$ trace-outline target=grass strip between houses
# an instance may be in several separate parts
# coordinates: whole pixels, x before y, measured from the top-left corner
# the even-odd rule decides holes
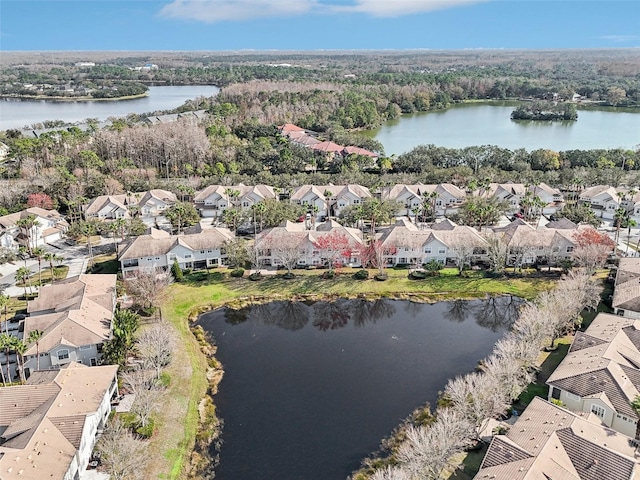
[[[158,414],[158,430],[152,439],[150,448],[151,464],[148,478],[176,479],[187,478],[187,468],[196,440],[201,419],[199,409],[200,402],[208,394],[207,360],[190,329],[190,320],[195,320],[198,314],[228,303],[266,301],[281,299],[311,298],[320,300],[325,298],[384,297],[428,302],[506,294],[532,299],[540,292],[552,288],[554,280],[542,277],[506,278],[487,278],[480,272],[470,272],[463,277],[458,275],[456,269],[445,269],[437,276],[419,280],[407,279],[408,270],[387,269],[388,281],[355,280],[352,275],[358,270],[346,268],[341,270],[334,279],[322,279],[322,270],[296,271],[296,277],[290,280],[266,275],[260,281],[251,281],[246,278],[231,278],[226,269],[217,269],[186,275],[182,283],[171,285],[162,307],[162,315],[175,329],[178,339],[173,362],[169,370],[171,381],[162,409]],[[377,273],[371,269],[370,277]]]

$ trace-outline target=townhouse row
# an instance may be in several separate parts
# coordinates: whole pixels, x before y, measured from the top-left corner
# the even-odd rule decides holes
[[[394,225],[377,234],[376,240],[383,251],[384,261],[387,266],[410,265],[417,267],[435,260],[442,264],[476,264],[489,262],[487,237],[471,227],[458,225],[446,219],[435,223],[428,229],[421,229],[406,219],[399,219]],[[279,267],[284,265],[283,254],[287,255],[289,264],[293,255],[296,267],[326,266],[330,258],[335,258],[333,250],[340,248],[342,253],[336,263],[357,267],[361,265],[361,253],[367,243],[361,230],[342,226],[333,219],[311,226],[306,223],[285,222],[279,226],[265,230],[257,235],[255,242],[260,266]],[[183,268],[205,268],[228,264],[226,244],[236,238],[229,229],[212,226],[210,222],[204,221],[179,236],[154,229],[148,234],[128,240],[120,249],[119,259],[124,277],[130,277],[142,270],[168,270],[175,260]],[[537,228],[517,218],[507,226],[493,229],[490,233],[497,235],[507,248],[507,265],[517,267],[542,263],[552,266],[571,257],[576,244],[575,235],[593,227],[575,224],[565,219]]]
[[[116,295],[116,275],[87,275],[83,274],[41,288],[37,298],[28,302],[26,318],[9,329],[9,321],[3,328],[27,344],[21,363],[15,352],[3,351],[0,364],[4,378],[15,380],[24,375],[27,383],[0,388],[0,475],[4,479],[18,479],[39,480],[46,477],[68,480],[84,478],[98,436],[105,426],[112,409],[112,401],[118,396],[117,365],[100,366],[100,354],[104,343],[111,338]],[[36,330],[41,333],[36,341],[29,335]]]

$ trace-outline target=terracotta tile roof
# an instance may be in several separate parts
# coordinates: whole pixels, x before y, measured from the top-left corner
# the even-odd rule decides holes
[[[324,141],[317,144],[312,145],[310,148],[317,151],[326,152],[341,152],[345,147],[330,141]]]
[[[373,158],[377,158],[379,155],[375,153],[360,147],[352,146],[347,146],[344,148],[344,152],[348,154],[352,154],[368,156]]]
[[[511,480],[515,479],[528,480],[538,479],[543,480],[628,480],[636,472],[638,463],[635,456],[635,450],[627,437],[602,426],[588,421],[576,415],[536,397],[518,419],[506,435],[499,435],[494,437],[484,458],[481,467],[473,480]]]

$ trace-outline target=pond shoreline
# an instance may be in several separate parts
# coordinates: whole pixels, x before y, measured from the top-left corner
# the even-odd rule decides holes
[[[117,97],[103,98],[98,98],[87,96],[79,96],[75,97],[61,96],[35,95],[20,95],[4,94],[0,95],[0,99],[8,99],[22,101],[49,101],[53,103],[68,102],[94,102],[121,101],[130,100],[148,97],[149,93],[148,91],[140,94]]]

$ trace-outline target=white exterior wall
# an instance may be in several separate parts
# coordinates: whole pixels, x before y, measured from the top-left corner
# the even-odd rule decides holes
[[[620,315],[626,318],[639,319],[640,319],[640,312],[636,312],[631,310],[616,308],[618,307],[614,308],[614,312],[616,315]]]
[[[622,434],[634,438],[635,436],[637,419],[624,416],[618,413],[608,404],[599,399],[589,398],[582,398],[561,389],[557,389],[560,390],[560,399],[566,408],[574,412],[580,412],[591,413],[593,406],[604,410],[604,415],[600,418],[605,425]],[[550,385],[548,396],[549,401],[553,401],[552,394],[553,388],[557,388]]]

